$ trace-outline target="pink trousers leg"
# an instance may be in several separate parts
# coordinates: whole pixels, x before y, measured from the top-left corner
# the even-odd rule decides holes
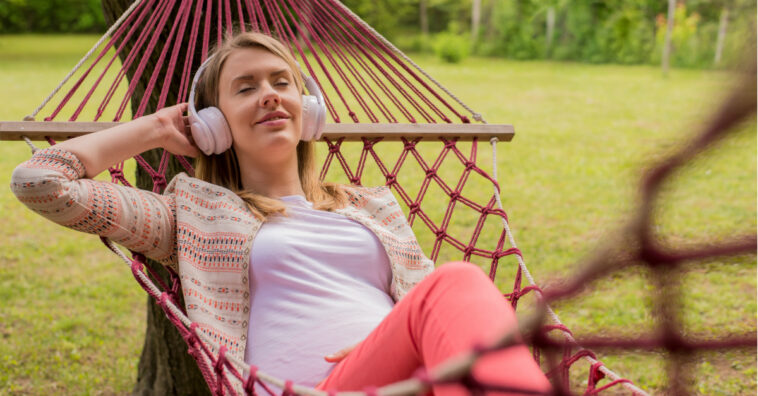
[[[319,385],[319,389],[340,391],[361,390],[371,386],[377,387],[408,378],[420,367],[432,368],[449,358],[468,351],[476,344],[490,342],[507,330],[517,326],[515,313],[487,276],[477,267],[469,263],[457,262],[443,265],[414,287],[393,309],[388,315],[345,359],[338,363],[328,377]],[[474,367],[473,374],[477,380],[499,384],[513,388],[549,392],[550,384],[524,344],[485,355]],[[468,394],[465,388],[458,384],[436,385],[433,390],[436,396],[455,396]]]

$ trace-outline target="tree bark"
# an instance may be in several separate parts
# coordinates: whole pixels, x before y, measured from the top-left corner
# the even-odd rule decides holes
[[[163,310],[148,296],[147,308],[146,335],[138,367],[137,382],[133,390],[134,395],[210,395],[209,390],[194,360],[187,352],[187,346],[174,326],[166,319]],[[106,22],[110,25],[130,6],[133,0],[101,0]],[[131,102],[132,113],[135,114],[146,89],[150,76],[149,72],[140,76]],[[153,70],[157,62],[162,44],[166,42],[171,24],[169,23],[161,33],[158,45],[153,53],[143,55],[149,57],[147,71]],[[138,188],[150,190],[153,184],[150,175],[138,166],[136,179]],[[154,169],[158,168],[162,150],[153,150],[142,155]],[[149,260],[148,265],[168,283],[169,272],[156,262]],[[145,114],[151,113],[157,110],[159,89],[152,92]],[[167,181],[183,169],[173,158],[165,175]],[[134,34],[119,55],[122,62],[134,47],[138,34]],[[166,105],[174,104],[178,95],[178,85],[174,84],[170,89]],[[131,83],[136,71],[137,61],[127,71],[127,77]],[[189,40],[190,28],[188,27],[182,40],[184,44]],[[181,68],[177,67],[174,72],[174,81],[178,81]],[[187,47],[184,45],[179,55],[182,60]],[[195,63],[199,62],[199,56],[195,56]],[[183,301],[178,302],[183,306]]]
[[[473,45],[477,42],[479,34],[479,29],[481,17],[481,0],[472,0],[472,9],[471,38]]]
[[[728,22],[729,9],[725,6],[722,10],[720,17],[716,49],[715,53],[714,64],[719,65],[721,61]]]
[[[547,8],[546,21],[546,56],[550,56],[553,42],[555,22],[555,18],[556,14],[554,5]]]
[[[496,22],[494,21],[495,9],[496,4],[497,0],[491,0],[486,2],[484,7],[485,23],[485,41],[491,42],[495,39],[495,35],[496,31],[495,28]]]
[[[676,0],[668,0],[668,5],[667,24],[663,51],[662,60],[662,65],[663,73],[664,77],[668,75],[671,49],[671,44],[672,34],[674,23]]]
[[[425,37],[429,35],[427,8],[427,0],[420,0],[420,5],[419,3],[420,11],[419,9],[420,15],[420,22],[422,35]]]

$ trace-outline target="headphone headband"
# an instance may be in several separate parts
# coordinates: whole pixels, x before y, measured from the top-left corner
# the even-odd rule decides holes
[[[212,55],[205,60],[198,69],[195,74],[192,83],[188,101],[190,113],[197,118],[198,114],[195,106],[195,92],[197,83],[202,73],[206,68],[211,59],[212,59],[216,56]]]

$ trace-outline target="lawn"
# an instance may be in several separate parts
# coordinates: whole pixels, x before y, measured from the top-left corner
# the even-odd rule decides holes
[[[498,173],[504,202],[516,240],[534,277],[541,286],[569,277],[601,241],[616,233],[635,208],[637,187],[644,166],[683,144],[707,119],[727,90],[735,84],[734,76],[724,71],[675,70],[665,79],[657,67],[509,61],[471,57],[458,65],[445,64],[430,56],[417,56],[413,59],[492,123],[514,124],[517,135],[512,142],[498,144]],[[24,208],[5,187],[0,190],[0,207],[6,219],[0,234],[0,394],[128,394],[134,381],[144,331],[145,297],[127,268],[93,237],[60,228]],[[656,232],[667,243],[677,245],[718,241],[732,236],[756,232],[756,124],[754,118],[741,126],[738,132],[683,169],[666,187],[657,211]],[[685,334],[711,338],[733,333],[756,332],[756,263],[754,255],[687,264],[682,275]],[[32,111],[96,40],[94,36],[0,36],[0,120],[19,120]],[[555,310],[575,335],[633,336],[654,330],[650,273],[634,267],[602,278],[576,299],[558,304]],[[756,394],[756,354],[752,352],[715,352],[693,356],[694,388],[701,394]],[[614,370],[652,393],[662,392],[666,384],[665,356],[659,353],[602,351],[598,357]],[[13,168],[31,154],[23,142],[1,142],[0,147],[0,185],[7,186]],[[504,291],[510,290],[513,260],[503,260],[497,282]],[[455,219],[450,233],[464,236],[472,218],[463,215]],[[417,221],[414,227],[427,254],[433,240]],[[480,145],[480,167],[491,171],[489,147]],[[577,387],[587,380],[585,364],[572,372]],[[437,143],[421,147],[428,159],[441,149]],[[439,262],[460,257],[450,250],[443,250]],[[382,182],[370,170],[363,184]],[[412,184],[414,172],[409,170],[401,181]],[[489,190],[477,188],[473,193],[486,197]]]

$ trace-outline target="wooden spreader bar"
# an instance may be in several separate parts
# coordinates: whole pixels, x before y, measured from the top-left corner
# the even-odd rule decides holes
[[[399,141],[402,137],[411,139],[420,137],[427,141],[441,138],[450,139],[456,138],[460,141],[470,141],[477,137],[480,141],[488,141],[495,136],[500,141],[511,141],[514,135],[513,125],[501,124],[412,124],[387,123],[366,124],[327,124],[322,139],[327,138],[333,141],[344,136],[344,141],[359,141],[363,138],[370,138],[383,137],[387,141]],[[32,140],[45,140],[47,136],[58,141],[106,129],[121,124],[117,122],[66,122],[52,121],[48,122],[30,121],[1,121],[0,126],[0,139],[5,141],[20,140],[25,136]]]

